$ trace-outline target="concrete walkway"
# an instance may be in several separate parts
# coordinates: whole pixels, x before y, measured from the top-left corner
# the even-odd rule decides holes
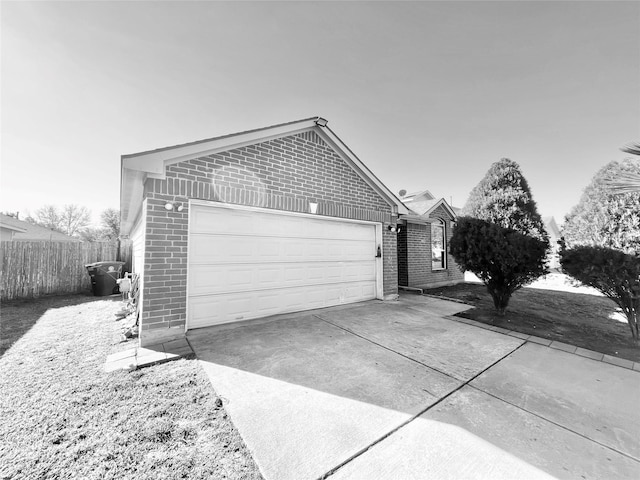
[[[135,347],[109,355],[106,359],[104,366],[104,372],[110,372],[120,370],[133,370],[183,358],[193,358],[195,355],[191,347],[186,339],[179,339],[167,342],[149,346],[145,348],[139,347]]]
[[[640,414],[637,408],[640,373],[450,319],[451,315],[469,307],[460,304],[427,297],[403,296],[399,302],[385,303],[374,301],[190,331],[188,339],[266,479],[435,479],[564,478],[640,478]]]

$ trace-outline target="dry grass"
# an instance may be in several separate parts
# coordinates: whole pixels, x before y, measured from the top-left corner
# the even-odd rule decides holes
[[[615,319],[617,306],[614,302],[600,295],[576,292],[586,292],[592,289],[573,289],[569,286],[549,282],[547,287],[555,289],[544,289],[544,282],[537,282],[535,288],[525,288],[518,291],[511,298],[505,317],[497,317],[491,298],[484,285],[476,283],[468,283],[428,290],[425,293],[458,299],[477,307],[457,315],[489,324],[499,326],[527,334],[558,341],[634,361],[640,361],[640,346],[633,341],[628,325]]]
[[[120,344],[114,314],[121,306],[115,299],[97,299],[85,296],[68,296],[2,305],[2,347],[4,354],[0,359],[0,411],[0,479],[25,479],[46,478],[155,479],[192,478],[261,479],[261,475],[196,360],[182,360],[131,372],[104,373],[102,369],[106,355],[133,345]]]

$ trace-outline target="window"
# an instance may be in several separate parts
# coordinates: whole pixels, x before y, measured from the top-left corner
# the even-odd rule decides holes
[[[432,258],[432,270],[439,270],[446,269],[446,232],[444,220],[438,220],[440,221],[431,223],[431,236]]]

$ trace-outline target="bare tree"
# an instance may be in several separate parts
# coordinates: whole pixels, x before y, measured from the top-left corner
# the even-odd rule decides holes
[[[101,214],[101,223],[99,227],[88,226],[82,229],[79,233],[80,237],[85,241],[91,242],[102,241],[110,241],[118,239],[120,231],[120,212],[116,209],[111,208],[104,210]]]
[[[91,221],[91,213],[86,207],[73,204],[67,204],[62,208],[61,217],[62,232],[71,236],[79,235],[80,231],[89,225]]]
[[[104,230],[104,235],[107,239],[114,240],[118,238],[120,234],[120,211],[112,208],[104,210],[101,214],[101,220],[102,226]]]
[[[72,236],[78,236],[82,230],[90,224],[91,218],[90,212],[86,207],[73,204],[68,204],[61,208],[51,205],[46,205],[36,210],[34,217],[28,216],[25,220],[60,232]]]
[[[55,205],[46,205],[36,210],[34,217],[28,217],[27,221],[33,220],[33,223],[48,228],[65,233],[62,231],[62,216],[60,210]]]
[[[95,227],[85,227],[80,233],[80,237],[83,241],[90,242],[95,242],[100,241],[105,239],[104,234],[105,232],[103,228]]]

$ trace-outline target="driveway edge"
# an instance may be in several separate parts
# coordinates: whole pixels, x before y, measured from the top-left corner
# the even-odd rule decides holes
[[[600,362],[635,371],[640,373],[640,362],[635,362],[617,357],[561,342],[519,332],[465,318],[449,315],[442,318],[477,327],[518,338],[533,343],[559,350],[572,354],[587,358]]]

